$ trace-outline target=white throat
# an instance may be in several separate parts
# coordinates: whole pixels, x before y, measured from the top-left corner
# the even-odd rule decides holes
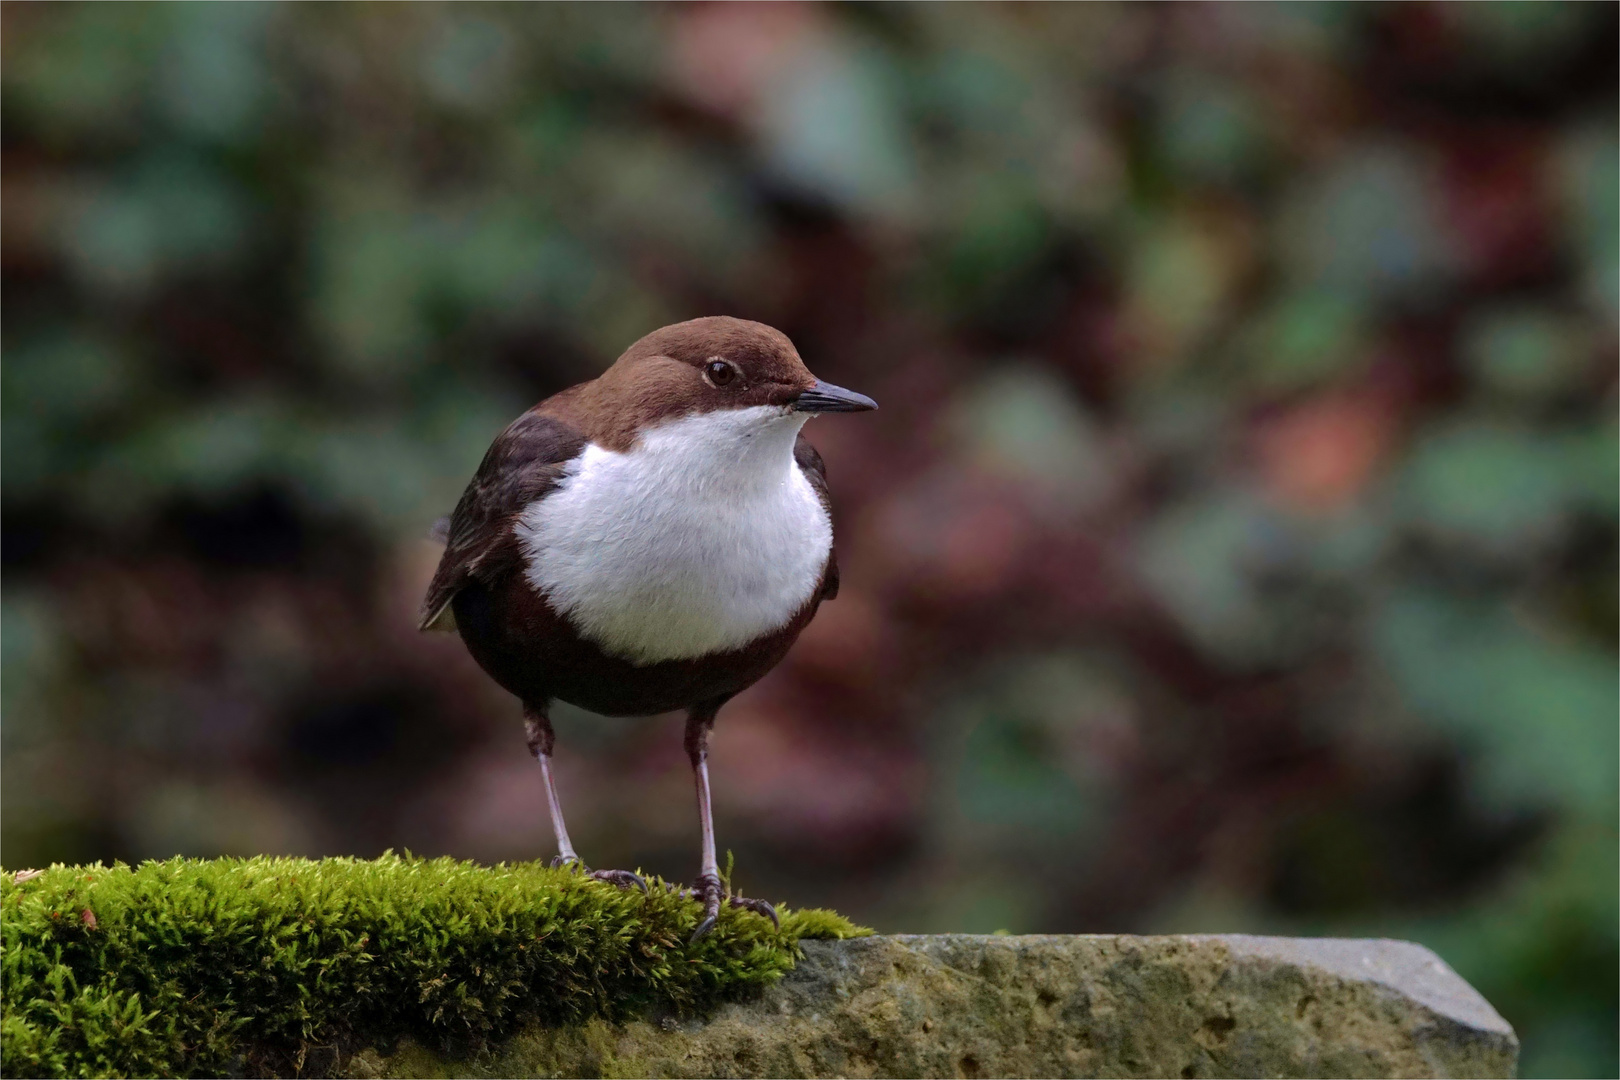
[[[767,406],[693,414],[647,430],[630,450],[620,453],[589,443],[556,490],[525,508],[515,529],[526,554],[528,580],[581,634],[610,653],[638,664],[693,658],[739,648],[785,625],[806,603],[820,582],[831,547],[831,523],[817,494],[793,459],[794,443],[808,415]]]

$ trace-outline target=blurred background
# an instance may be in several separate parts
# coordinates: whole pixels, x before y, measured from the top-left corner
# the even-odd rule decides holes
[[[517,705],[477,670],[456,638],[415,632],[415,608],[437,557],[428,524],[451,508],[493,435],[535,400],[599,372],[638,336],[673,320],[726,312],[782,327],[818,375],[876,396],[883,411],[809,426],[831,472],[843,586],[779,670],[722,712],[713,748],[719,836],[747,893],[839,909],[884,931],[1243,932],[1397,936],[1429,944],[1488,996],[1522,1033],[1526,1076],[1617,1074],[1617,811],[1617,6],[1609,4],[859,6],[7,5],[3,11],[3,853],[6,865],[231,853],[374,854],[389,848],[490,860],[549,858],[553,845]],[[677,718],[609,721],[559,710],[559,779],[576,843],[592,865],[695,875],[698,832]]]

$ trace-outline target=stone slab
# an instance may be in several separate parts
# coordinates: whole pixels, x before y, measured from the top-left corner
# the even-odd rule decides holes
[[[793,972],[755,1000],[724,1006],[706,1019],[653,1017],[619,1025],[600,1020],[562,1028],[534,1027],[473,1058],[452,1058],[407,1042],[386,1055],[371,1049],[347,1061],[352,1076],[963,1077],[1504,1077],[1513,1075],[1519,1046],[1511,1028],[1473,988],[1423,946],[1401,941],[1230,936],[939,936],[878,936],[841,942],[804,942],[804,958]]]

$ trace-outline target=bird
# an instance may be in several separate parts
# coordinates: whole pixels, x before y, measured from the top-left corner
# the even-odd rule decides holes
[[[647,886],[633,871],[588,870],[570,841],[554,781],[551,706],[559,700],[608,717],[686,712],[684,746],[694,777],[701,835],[700,873],[688,892],[704,905],[694,941],[714,928],[723,902],[778,920],[770,903],[729,893],[718,874],[707,760],[709,739],[721,706],[776,667],[823,603],[839,591],[825,464],[801,430],[817,414],[876,410],[873,399],[814,377],[787,336],[766,324],[714,315],[662,327],[635,342],[597,378],[564,389],[525,412],[495,438],[440,534],[446,546],[422,603],[420,629],[456,632],[482,671],[521,701],[529,751],[538,764],[558,853],[554,861],[623,887]]]

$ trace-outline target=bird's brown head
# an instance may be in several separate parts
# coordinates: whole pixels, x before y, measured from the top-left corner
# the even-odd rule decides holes
[[[870,410],[878,407],[869,397],[820,381],[808,370],[791,341],[781,332],[765,324],[724,316],[711,316],[662,327],[634,343],[586,390],[588,406],[606,422],[610,442],[628,443],[636,433],[668,420],[697,413],[765,407],[783,414]]]

